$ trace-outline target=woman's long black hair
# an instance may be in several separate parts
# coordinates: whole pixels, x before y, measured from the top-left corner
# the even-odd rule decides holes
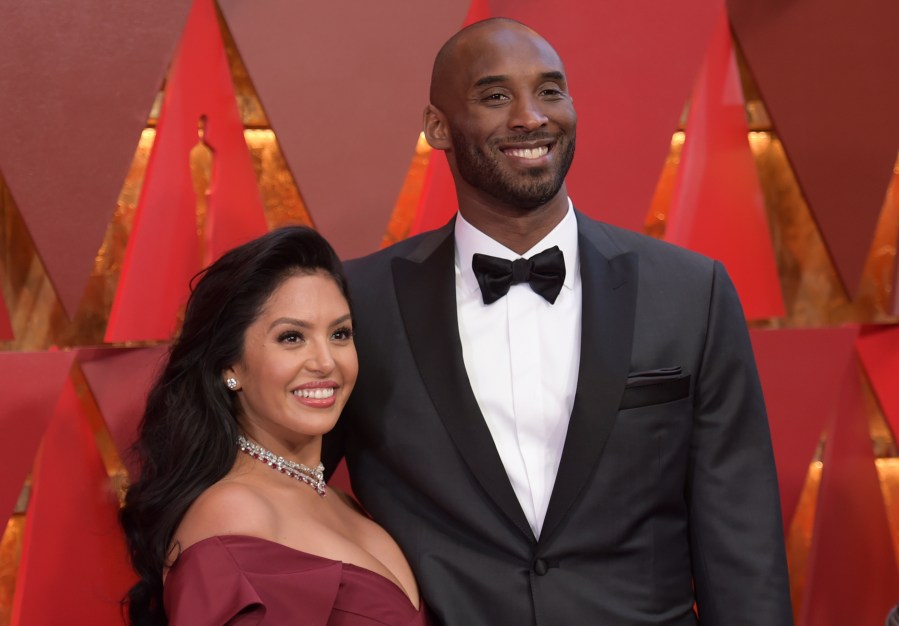
[[[237,452],[237,398],[223,383],[223,371],[242,359],[245,332],[260,314],[262,306],[283,281],[294,275],[324,272],[333,278],[349,304],[347,286],[340,261],[328,242],[311,228],[298,226],[281,228],[228,252],[196,277],[180,334],[171,347],[167,364],[151,388],[136,442],[130,451],[139,463],[140,473],[130,485],[120,515],[133,567],[140,578],[126,597],[131,625],[167,625],[163,604],[162,572],[168,563],[171,538],[189,506],[203,491],[222,478],[233,466]]]

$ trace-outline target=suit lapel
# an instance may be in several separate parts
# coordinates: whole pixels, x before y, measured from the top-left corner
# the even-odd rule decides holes
[[[422,379],[436,409],[455,445],[481,487],[522,533],[533,541],[533,534],[513,490],[473,393],[465,370],[459,334],[455,296],[454,247],[451,224],[430,236],[409,256],[394,258],[392,268],[396,293],[407,337]]]
[[[629,370],[636,304],[637,278],[637,258],[633,252],[621,254],[611,250],[606,256],[597,247],[598,242],[605,250],[606,236],[597,223],[587,223],[579,216],[579,248],[582,291],[582,327],[580,364],[575,399],[558,472],[540,538],[542,543],[550,538],[578,496],[597,464],[614,424]]]

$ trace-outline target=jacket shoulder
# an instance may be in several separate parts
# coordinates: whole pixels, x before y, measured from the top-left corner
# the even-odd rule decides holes
[[[640,260],[641,267],[653,267],[664,274],[688,272],[711,272],[716,261],[711,258],[679,246],[650,236],[593,219],[579,213],[578,218],[579,233],[592,243],[606,256],[611,257],[619,254],[636,253]]]
[[[418,256],[425,256],[448,237],[452,234],[452,228],[448,225],[437,230],[429,231],[416,235],[393,244],[387,247],[367,255],[349,260],[344,263],[344,267],[351,282],[356,282],[363,276],[375,274],[390,270],[391,263],[394,258],[414,258]]]

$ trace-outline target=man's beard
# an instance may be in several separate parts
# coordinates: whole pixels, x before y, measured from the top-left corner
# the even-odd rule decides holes
[[[575,136],[562,135],[570,141],[564,142],[557,139],[552,150],[562,150],[554,172],[548,172],[546,167],[536,167],[517,174],[502,169],[495,153],[486,153],[480,150],[458,131],[453,128],[452,135],[456,164],[459,174],[465,182],[502,203],[511,206],[523,209],[532,209],[542,206],[556,196],[564,181],[573,159],[575,148]],[[506,142],[524,141],[552,137],[545,133],[536,133],[518,138],[505,139]]]

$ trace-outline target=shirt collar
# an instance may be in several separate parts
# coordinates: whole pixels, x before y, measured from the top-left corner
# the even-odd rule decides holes
[[[510,260],[514,260],[523,257],[527,258],[548,248],[558,246],[563,253],[566,271],[563,287],[567,289],[573,289],[579,269],[577,220],[574,213],[572,201],[568,197],[568,211],[558,225],[524,254],[520,255],[491,238],[473,226],[462,217],[461,213],[457,213],[454,227],[455,249],[455,262],[466,292],[470,294],[479,289],[479,285],[472,269],[472,257],[476,252]]]

